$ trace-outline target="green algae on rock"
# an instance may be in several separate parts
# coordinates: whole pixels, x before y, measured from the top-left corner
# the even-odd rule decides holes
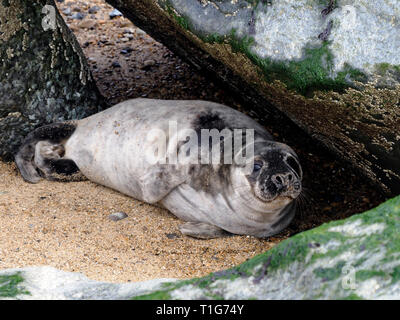
[[[24,279],[21,275],[20,272],[18,272],[8,275],[1,275],[0,278],[0,298],[14,298],[19,295],[29,295],[29,292],[21,288],[20,284],[23,283]]]

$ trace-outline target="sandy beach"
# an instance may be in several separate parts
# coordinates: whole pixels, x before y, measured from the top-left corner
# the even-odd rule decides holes
[[[157,278],[186,278],[202,276],[214,271],[231,267],[272,247],[275,242],[243,236],[237,236],[220,239],[200,240],[182,236],[177,227],[182,222],[167,211],[141,202],[104,187],[88,181],[63,183],[46,181],[33,185],[23,181],[14,164],[0,163],[0,269],[30,266],[47,265],[66,271],[80,272],[92,279],[113,282],[139,281]],[[129,217],[119,221],[110,220],[109,215],[117,212],[125,212]]]

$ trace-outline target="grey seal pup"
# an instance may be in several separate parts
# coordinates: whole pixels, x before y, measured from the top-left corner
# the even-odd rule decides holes
[[[246,115],[229,107],[209,101],[133,99],[118,104],[104,111],[81,120],[50,124],[39,128],[29,134],[15,157],[16,163],[24,179],[35,184],[42,178],[57,180],[58,175],[70,175],[78,171],[90,180],[150,204],[160,204],[186,223],[180,226],[180,231],[186,235],[203,239],[219,237],[229,234],[250,235],[257,237],[266,237],[276,234],[288,226],[295,214],[295,200],[302,191],[301,181],[303,174],[297,155],[289,146],[275,141],[265,128]],[[228,153],[225,147],[225,135],[220,137],[221,141],[197,144],[198,152],[188,152],[186,143],[192,134],[202,136],[204,131],[216,129],[220,132],[224,130],[238,130],[244,140],[244,131],[253,132],[252,139],[244,141],[242,148],[233,155],[243,154],[244,147],[252,147],[251,162],[246,158],[246,163],[204,162],[196,163],[192,161],[163,163],[160,159],[172,158],[172,154],[190,157],[189,153],[193,153],[191,160],[199,159],[205,151],[208,157],[212,145],[220,145],[220,155]],[[166,139],[165,145],[159,144],[157,132]],[[170,130],[171,123],[181,130]]]

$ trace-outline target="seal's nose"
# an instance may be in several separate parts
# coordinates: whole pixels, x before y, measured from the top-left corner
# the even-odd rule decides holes
[[[272,182],[274,183],[278,190],[279,191],[284,190],[282,189],[287,189],[294,184],[295,180],[295,178],[293,174],[289,172],[287,173],[282,173],[276,174],[271,177]]]

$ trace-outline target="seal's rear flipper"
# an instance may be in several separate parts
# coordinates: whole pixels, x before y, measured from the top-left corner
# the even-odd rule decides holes
[[[15,161],[18,168],[21,174],[25,181],[32,183],[38,183],[41,179],[41,178],[33,163],[33,159],[34,151],[31,151],[31,146],[27,145],[20,149],[18,153],[15,158]]]
[[[41,179],[41,175],[50,180],[52,172],[64,174],[71,171],[76,172],[78,169],[72,160],[62,159],[64,152],[63,143],[72,135],[76,128],[76,124],[72,122],[56,123],[44,126],[37,129],[30,133],[26,138],[15,157],[16,164],[25,180],[31,183],[38,183]]]
[[[197,222],[187,222],[179,226],[179,230],[183,233],[182,234],[196,238],[203,239],[209,239],[223,237],[230,235],[231,234],[222,229],[216,226],[207,223]]]

